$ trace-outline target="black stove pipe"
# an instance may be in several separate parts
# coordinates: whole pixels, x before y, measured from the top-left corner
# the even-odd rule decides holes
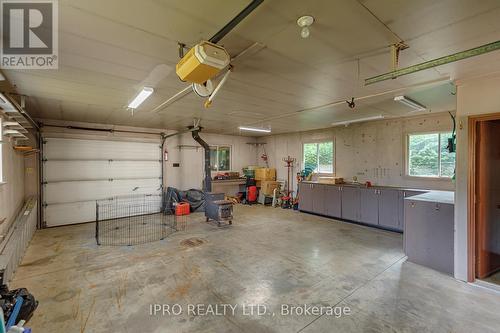
[[[210,155],[210,147],[199,135],[199,134],[200,129],[192,131],[192,135],[193,139],[201,145],[204,149],[204,161],[205,177],[203,189],[204,192],[210,192],[212,191],[211,182],[211,178]]]

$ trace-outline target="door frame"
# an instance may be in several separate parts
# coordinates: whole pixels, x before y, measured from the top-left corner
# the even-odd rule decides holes
[[[468,118],[468,147],[469,151],[468,158],[468,216],[467,239],[467,254],[468,252],[467,261],[467,278],[468,282],[474,282],[476,279],[476,208],[475,204],[476,198],[476,149],[477,133],[476,128],[478,123],[483,121],[500,120],[500,113],[494,113],[490,114],[477,116],[472,116]]]

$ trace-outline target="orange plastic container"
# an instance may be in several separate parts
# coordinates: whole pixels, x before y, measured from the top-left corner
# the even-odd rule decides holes
[[[185,202],[181,202],[177,204],[175,210],[175,214],[176,216],[189,215],[190,213],[190,207],[189,203]]]

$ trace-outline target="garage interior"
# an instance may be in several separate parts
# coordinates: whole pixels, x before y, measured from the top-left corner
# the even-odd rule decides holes
[[[500,324],[500,179],[495,170],[500,162],[500,4],[499,0],[467,1],[326,0],[96,1],[60,0],[52,3],[52,50],[57,53],[57,68],[25,68],[3,61],[15,24],[3,25],[2,63],[0,67],[0,251],[1,307],[6,324],[0,322],[0,332],[25,326],[35,332],[498,332]],[[26,288],[28,295],[19,296],[19,288]],[[9,7],[1,1],[4,18]]]

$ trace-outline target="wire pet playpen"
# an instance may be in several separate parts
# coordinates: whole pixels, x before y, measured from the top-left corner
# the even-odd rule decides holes
[[[142,194],[144,195],[121,196],[96,201],[96,240],[98,245],[136,245],[161,240],[173,233],[177,231],[185,229],[185,220],[179,220],[168,210],[163,209],[163,199],[162,194]]]

